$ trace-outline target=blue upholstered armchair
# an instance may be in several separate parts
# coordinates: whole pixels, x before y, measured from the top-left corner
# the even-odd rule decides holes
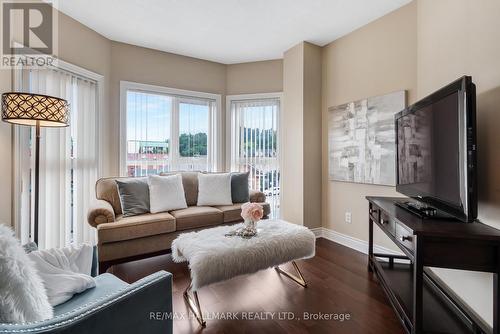
[[[25,324],[0,324],[0,333],[69,333],[73,334],[100,333],[163,333],[172,333],[172,283],[172,275],[164,271],[159,271],[132,284],[128,284],[113,275],[106,273],[95,277],[96,287],[76,295],[70,300],[54,308],[54,318],[45,321]]]

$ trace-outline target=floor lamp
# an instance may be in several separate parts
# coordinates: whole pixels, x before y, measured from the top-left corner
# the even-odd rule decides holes
[[[55,97],[43,95],[17,92],[3,93],[1,105],[2,113],[2,120],[10,123],[27,126],[35,126],[36,130],[35,157],[35,173],[34,196],[34,241],[38,246],[39,198],[39,173],[40,151],[40,127],[65,127],[69,125],[69,105],[67,101],[63,99]]]

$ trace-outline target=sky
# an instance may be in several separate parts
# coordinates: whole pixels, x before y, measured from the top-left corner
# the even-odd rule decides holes
[[[165,95],[153,94],[130,91],[127,94],[127,140],[166,141],[170,136],[170,119],[172,111],[172,106],[173,98]],[[208,133],[208,120],[209,108],[208,103],[205,105],[181,102],[179,105],[179,111],[180,133],[188,133],[195,134],[201,132]]]
[[[154,94],[142,92],[127,91],[127,140],[166,141],[170,136],[170,120],[172,111],[173,99],[175,98],[166,95]],[[180,133],[188,133],[195,134],[201,132],[208,133],[209,116],[209,108],[208,103],[205,105],[181,102],[179,105],[179,111]],[[248,105],[245,112],[244,126],[248,128],[276,128],[276,116],[273,111],[273,107],[267,106],[264,107],[260,106],[253,107]]]

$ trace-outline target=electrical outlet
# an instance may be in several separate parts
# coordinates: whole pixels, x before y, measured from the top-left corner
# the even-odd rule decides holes
[[[352,213],[350,212],[345,212],[345,223],[350,224],[351,224],[352,220]]]

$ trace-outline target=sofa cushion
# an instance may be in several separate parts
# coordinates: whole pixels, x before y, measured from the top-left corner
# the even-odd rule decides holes
[[[143,238],[133,239],[101,244],[98,245],[99,261],[103,262],[116,260],[134,256],[155,253],[162,251],[170,250],[172,241],[182,232],[171,232],[157,235],[154,235]]]
[[[241,207],[242,203],[236,203],[236,204],[225,206],[215,206],[215,207],[223,212],[223,219],[224,223],[234,222],[238,221],[242,221],[243,219],[241,216]]]
[[[184,191],[187,205],[190,206],[196,206],[198,197],[198,172],[170,172],[166,173],[162,173],[159,175],[166,176],[178,174],[181,174]]]
[[[152,214],[151,213],[129,217],[118,216],[116,222],[97,225],[98,235],[98,240],[100,244],[105,243],[140,238],[165,233],[169,233],[176,230],[176,222],[174,217],[170,214],[166,212]]]
[[[95,288],[89,289],[81,293],[75,295],[68,301],[55,307],[54,310],[54,315],[58,316],[65,313],[70,312],[87,304],[98,300],[110,295],[117,294],[129,285],[115,276],[114,275],[105,273],[96,277],[95,280],[96,285]]]
[[[219,224],[223,223],[223,215],[222,211],[218,209],[213,207],[201,206],[191,206],[186,209],[176,210],[170,212],[176,220],[176,224],[177,230],[183,230],[195,228],[199,227],[210,226]]]

